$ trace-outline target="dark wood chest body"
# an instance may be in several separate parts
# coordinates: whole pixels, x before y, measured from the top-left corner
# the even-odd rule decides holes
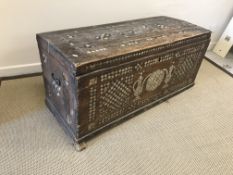
[[[44,33],[37,35],[37,39],[41,58],[46,94],[46,104],[76,143],[80,143],[102,130],[109,127],[137,114],[166,99],[192,86],[205,53],[210,41],[210,31],[184,21],[179,20],[167,17],[155,17],[142,19],[96,26]]]

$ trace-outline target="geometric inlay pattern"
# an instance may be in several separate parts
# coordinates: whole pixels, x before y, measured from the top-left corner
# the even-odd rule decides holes
[[[173,72],[173,80],[175,81],[179,80],[177,81],[181,81],[183,80],[188,76],[192,75],[194,73],[193,71],[195,70],[197,61],[196,62],[196,58],[192,57],[187,57],[185,58],[184,58],[183,62],[175,66],[175,68]]]
[[[111,120],[116,117],[123,113],[127,107],[128,103],[129,105],[130,96],[132,93],[132,88],[131,88],[133,81],[133,75],[127,75],[129,76],[122,77],[118,80],[116,80],[102,84],[100,89],[100,93],[99,112],[99,116],[100,118],[99,123],[100,125],[105,123],[110,120]]]

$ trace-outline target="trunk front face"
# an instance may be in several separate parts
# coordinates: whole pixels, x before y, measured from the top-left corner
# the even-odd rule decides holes
[[[149,105],[160,101],[166,97],[171,96],[184,88],[193,84],[205,52],[209,44],[209,40],[201,40],[179,48],[173,48],[164,52],[151,54],[139,57],[139,59],[122,64],[117,64],[110,67],[77,77],[78,85],[78,91],[77,89],[79,103],[78,107],[79,129],[79,139],[83,139],[94,133],[100,129],[116,122],[145,108]]]

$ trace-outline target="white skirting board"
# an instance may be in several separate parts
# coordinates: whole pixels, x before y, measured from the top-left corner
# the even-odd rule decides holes
[[[233,53],[229,52],[226,56],[227,57],[223,58],[217,54],[211,51],[209,51],[206,53],[206,57],[217,66],[229,74],[233,76]]]
[[[0,67],[0,77],[7,77],[21,75],[34,73],[38,73],[42,71],[41,68],[41,63],[33,63],[29,64],[15,65],[10,66]]]

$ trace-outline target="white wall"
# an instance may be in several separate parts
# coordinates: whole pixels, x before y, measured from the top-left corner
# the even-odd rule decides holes
[[[153,16],[163,15],[175,17],[186,20],[212,30],[213,32],[212,40],[215,42],[221,34],[225,26],[232,15],[233,5],[233,0],[157,0],[0,0],[0,76],[5,76],[40,71],[40,67],[39,58],[35,36],[36,33],[61,29],[92,25],[139,18]]]

